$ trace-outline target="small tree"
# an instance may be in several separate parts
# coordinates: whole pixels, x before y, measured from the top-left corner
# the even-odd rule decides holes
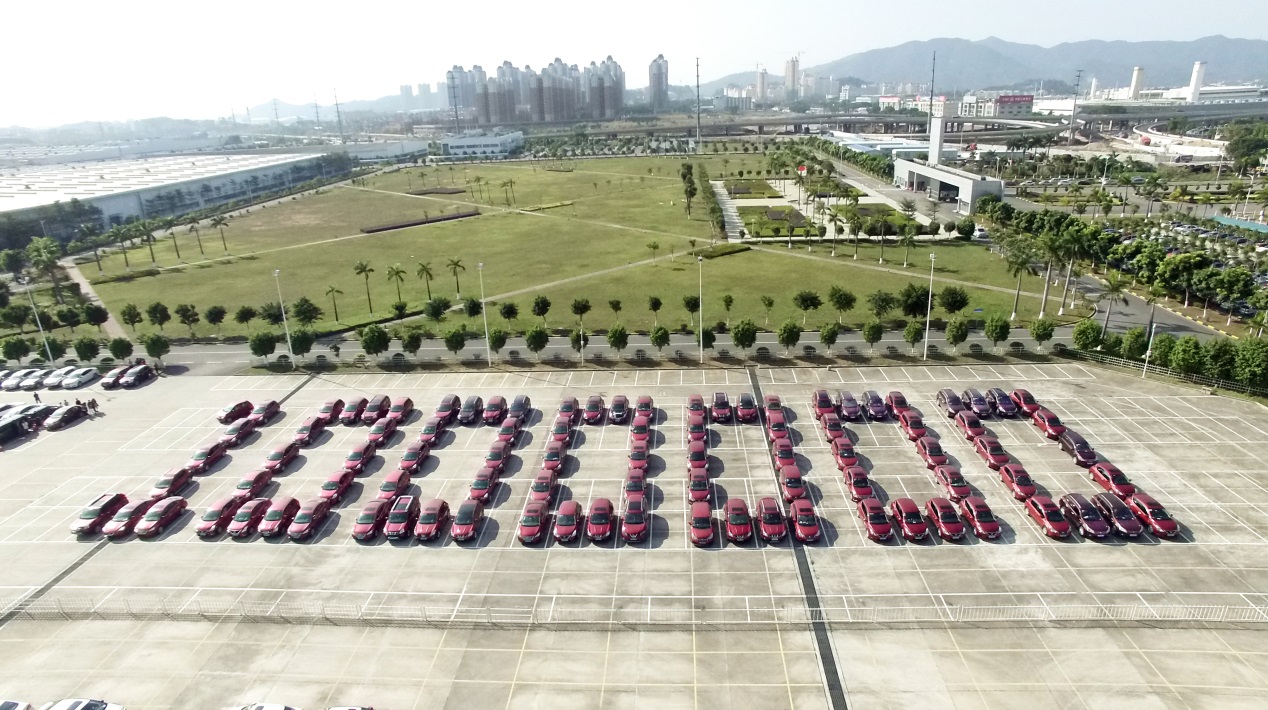
[[[1101,343],[1101,335],[1102,333],[1100,325],[1091,319],[1087,319],[1079,322],[1074,328],[1072,334],[1072,341],[1075,348],[1082,350],[1095,350]]]
[[[442,297],[436,297],[425,303],[423,311],[424,315],[429,319],[437,323],[441,322],[445,315],[452,305],[448,298]]]
[[[612,299],[608,301],[609,307],[615,315],[619,315],[622,309],[622,302],[618,299]]]
[[[655,326],[650,332],[650,344],[658,349],[658,352],[663,351],[663,348],[669,345],[670,339],[669,331],[664,326]]]
[[[769,326],[769,316],[775,304],[774,298],[764,295],[759,298],[765,312],[765,324]]]
[[[109,311],[99,304],[93,303],[89,303],[83,307],[83,320],[91,325],[96,326],[100,332],[103,324],[109,320]]]
[[[544,326],[540,325],[535,325],[525,333],[526,346],[531,353],[538,354],[540,359],[540,354],[548,344],[550,336]]]
[[[662,300],[656,296],[650,296],[648,300],[648,307],[654,316],[654,325],[658,325],[658,313],[663,304]]]
[[[282,305],[276,302],[269,302],[259,307],[259,315],[262,320],[271,325],[278,326],[283,324],[284,317]]]
[[[259,357],[265,360],[275,352],[277,343],[277,335],[270,331],[261,331],[252,334],[248,340],[248,344],[250,351],[253,356]]]
[[[398,321],[403,320],[408,310],[408,304],[402,301],[397,301],[392,304],[392,308],[393,314]]]
[[[459,326],[451,329],[443,335],[443,339],[446,349],[457,356],[465,347],[467,340],[467,334],[464,327]]]
[[[242,325],[246,325],[258,315],[256,310],[253,306],[245,305],[238,308],[235,313],[234,318],[235,322]]]
[[[512,302],[508,302],[500,305],[499,310],[499,314],[505,321],[515,321],[518,317],[518,306]]]
[[[828,295],[828,302],[838,313],[838,323],[842,322],[844,313],[853,309],[856,304],[856,298],[853,293],[838,286],[833,285],[829,290]]]
[[[1236,346],[1231,339],[1224,337],[1214,337],[1209,339],[1203,344],[1204,374],[1215,379],[1231,380],[1235,377]]]
[[[744,319],[734,325],[730,330],[730,336],[732,341],[735,346],[746,352],[754,346],[758,333],[758,327],[750,320]]]
[[[904,341],[911,347],[913,354],[915,351],[915,346],[924,339],[924,324],[919,321],[913,320],[908,322],[904,329],[903,335]]]
[[[77,308],[65,307],[57,310],[56,315],[57,320],[70,328],[73,334],[75,328],[82,323],[82,317],[81,313]]]
[[[993,342],[993,347],[998,348],[998,344],[1008,339],[1010,334],[1011,327],[1008,319],[998,314],[993,314],[986,319],[983,329],[984,335]]]
[[[785,348],[785,355],[788,355],[791,348],[798,344],[803,329],[793,321],[790,320],[781,325],[777,331],[777,340],[780,345]]]
[[[880,341],[883,335],[883,327],[878,319],[873,319],[864,323],[861,332],[864,340],[869,346],[870,350],[874,352],[875,344]]]
[[[956,231],[959,236],[965,238],[971,238],[975,232],[976,224],[972,218],[966,216],[957,223],[956,227]]]
[[[82,362],[90,362],[96,358],[100,351],[100,342],[96,339],[88,336],[84,336],[77,339],[73,342],[73,347],[77,359]]]
[[[711,327],[703,327],[700,331],[700,345],[705,350],[709,350],[713,349],[716,339],[716,335]]]
[[[728,328],[730,327],[729,316],[734,304],[734,297],[729,294],[725,294],[722,299],[723,306],[726,313],[726,323]]]
[[[953,315],[967,307],[970,303],[970,299],[966,290],[958,286],[949,286],[938,293],[937,297],[938,305],[946,312]]]
[[[167,306],[160,302],[155,302],[147,306],[146,313],[147,318],[151,325],[158,326],[162,332],[164,324],[170,321],[171,315]]]
[[[571,313],[578,318],[579,327],[584,328],[584,317],[591,309],[591,305],[588,299],[575,299],[570,305]]]
[[[370,324],[360,330],[360,341],[363,350],[368,356],[375,357],[387,351],[391,342],[391,335],[382,326],[375,324]]]
[[[483,304],[479,299],[469,298],[464,301],[463,307],[465,315],[469,318],[478,318],[483,312]]]
[[[966,341],[969,333],[968,322],[958,317],[956,317],[947,322],[945,333],[945,338],[949,346],[951,347],[958,353],[958,347]]]
[[[930,292],[928,286],[908,282],[901,290],[897,298],[901,312],[909,318],[924,318],[928,313],[928,308],[930,297]]]
[[[489,332],[488,341],[489,349],[495,354],[499,353],[506,345],[508,338],[508,334],[504,331],[495,327]]]
[[[0,344],[0,354],[2,354],[5,360],[13,360],[19,362],[26,357],[30,355],[31,349],[30,343],[27,339],[18,337],[9,337]]]
[[[207,308],[203,315],[206,322],[216,328],[218,333],[227,314],[226,308],[222,306],[216,305]]]
[[[1268,376],[1268,342],[1258,338],[1244,338],[1238,341],[1234,368],[1236,380],[1249,386],[1258,387],[1262,386]]]
[[[805,325],[809,310],[817,310],[822,304],[822,300],[818,294],[812,291],[801,291],[794,295],[793,300],[795,307],[803,312],[803,325]]]
[[[837,342],[840,330],[840,325],[829,322],[820,329],[819,334],[820,342],[830,354],[832,348]]]
[[[113,359],[121,361],[131,357],[134,347],[132,341],[126,338],[118,337],[110,340],[107,345],[107,349]]]
[[[581,353],[585,347],[589,345],[589,336],[579,329],[575,329],[569,332],[570,347],[576,352]]]
[[[293,319],[303,326],[309,326],[321,319],[324,310],[305,296],[302,296],[292,304],[290,314]]]
[[[886,315],[898,306],[898,300],[892,293],[885,291],[877,291],[868,295],[867,300],[871,311],[877,320],[883,319]]]
[[[695,316],[699,311],[701,305],[699,295],[688,295],[683,297],[682,301],[685,309],[689,313],[689,317],[693,325],[695,325]]]
[[[1047,341],[1052,339],[1055,333],[1055,323],[1047,318],[1042,318],[1032,321],[1029,327],[1029,332],[1032,337],[1041,348]]]
[[[189,328],[191,337],[194,337],[194,325],[201,321],[201,317],[194,305],[190,304],[180,304],[175,309],[176,314],[180,322],[184,325]]]
[[[400,335],[403,350],[410,355],[415,358],[422,345],[422,332],[416,328],[409,328]]]
[[[532,306],[532,311],[533,315],[542,319],[542,325],[546,326],[546,317],[552,305],[550,300],[544,296],[537,296],[534,300]]]
[[[1129,329],[1123,336],[1120,347],[1122,356],[1127,358],[1136,359],[1141,359],[1146,351],[1148,338],[1145,331],[1144,327],[1139,326]]]
[[[618,324],[609,330],[606,337],[609,346],[619,354],[628,346],[629,339],[629,335],[626,329],[622,326]]]
[[[1168,366],[1170,354],[1177,340],[1174,336],[1168,333],[1156,334],[1149,350],[1150,361],[1160,366],[1164,367]]]
[[[290,350],[295,356],[303,358],[307,356],[311,351],[316,341],[316,334],[304,326],[292,332],[290,338]]]
[[[136,305],[129,303],[124,306],[120,312],[120,317],[121,321],[132,328],[135,333],[136,326],[143,321],[143,317],[140,311]]]
[[[170,352],[171,345],[169,340],[166,336],[159,334],[151,334],[144,337],[143,342],[144,347],[148,356],[154,360],[161,361],[164,356]]]
[[[1203,361],[1201,343],[1193,336],[1184,336],[1177,341],[1171,351],[1168,363],[1170,368],[1182,374],[1197,374],[1202,371]]]

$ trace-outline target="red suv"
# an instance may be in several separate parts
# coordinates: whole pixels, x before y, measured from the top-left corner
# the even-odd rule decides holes
[[[385,395],[375,395],[368,402],[362,414],[361,420],[363,424],[370,425],[387,416],[390,405],[390,399]]]
[[[691,504],[690,513],[690,530],[691,542],[697,546],[703,546],[711,544],[714,539],[714,527],[711,507],[708,502],[699,501]]]
[[[774,497],[765,497],[758,501],[754,510],[757,519],[759,536],[768,543],[780,540],[787,533],[787,526],[782,507]]]
[[[910,498],[903,497],[895,500],[891,503],[890,510],[894,523],[898,526],[901,533],[904,538],[911,541],[916,541],[926,539],[928,532],[928,528],[917,504]]]
[[[88,535],[96,533],[121,509],[128,504],[127,496],[122,493],[108,493],[100,496],[92,501],[81,513],[78,519],[71,529],[72,533],[78,535]]]
[[[411,398],[407,397],[401,397],[392,401],[390,408],[387,415],[390,418],[399,420],[402,424],[407,420],[414,410],[414,404]]]
[[[752,537],[753,525],[746,503],[742,499],[734,498],[727,501],[723,509],[726,536],[731,542],[740,543],[747,541]]]
[[[223,424],[227,424],[242,418],[246,417],[251,413],[253,406],[251,402],[245,400],[226,406],[217,416],[218,421]]]

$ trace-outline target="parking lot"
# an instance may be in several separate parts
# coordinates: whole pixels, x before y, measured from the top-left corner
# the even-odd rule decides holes
[[[1120,700],[1139,707],[1198,707],[1217,695],[1223,708],[1254,700],[1268,685],[1257,623],[1267,622],[1268,548],[1263,519],[1268,471],[1258,451],[1268,440],[1268,417],[1261,406],[1072,364],[778,370],[672,370],[164,378],[133,392],[95,392],[104,414],[0,453],[0,560],[6,604],[33,597],[62,616],[12,619],[0,629],[0,695],[40,701],[79,693],[107,696],[134,708],[214,708],[264,699],[304,707],[360,703],[380,708],[594,706],[735,707],[831,707],[822,655],[833,656],[850,707],[1013,707],[1095,707]],[[1049,540],[933,403],[943,387],[1025,387],[1180,520],[1181,540]],[[808,405],[813,389],[904,391],[975,491],[991,503],[1005,530],[997,541],[870,543]],[[727,544],[694,549],[687,536],[685,397],[719,391],[781,395],[799,459],[823,524],[824,540],[804,548],[813,589],[807,589],[792,542]],[[650,541],[520,545],[514,532],[561,396],[653,395],[658,409],[649,472],[653,520]],[[520,439],[477,541],[358,543],[350,537],[351,524],[443,394],[531,395],[535,412]],[[311,542],[195,537],[195,519],[329,398],[380,394],[412,396],[421,410],[395,435]],[[186,491],[192,511],[155,540],[75,540],[67,530],[83,505],[103,491],[144,496],[156,478],[223,430],[214,415],[233,400],[283,399],[284,414],[235,449]],[[713,503],[778,495],[763,431],[759,425],[713,424],[709,440]],[[620,499],[629,442],[627,426],[581,426],[565,465],[557,500]],[[941,492],[901,431],[892,421],[849,425],[881,500],[909,496],[921,503]],[[1046,495],[1099,491],[1082,470],[1025,420],[985,422]],[[445,435],[414,480],[412,494],[460,502],[495,433],[489,427],[460,427]],[[336,426],[322,435],[264,494],[311,498],[367,429]],[[827,648],[806,627],[807,592],[815,592],[824,617],[833,623]],[[1222,624],[1203,630],[1167,622],[1196,615]],[[1031,623],[1056,618],[1087,629]],[[1022,675],[1007,666],[1021,653],[1026,661]],[[1140,618],[1155,618],[1164,628],[1142,628]],[[1085,648],[1097,649],[1103,663],[1089,662]]]

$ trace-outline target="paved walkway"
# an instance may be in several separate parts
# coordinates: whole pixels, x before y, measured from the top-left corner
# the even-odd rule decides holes
[[[82,295],[90,301],[99,305],[104,305],[93,289],[91,283],[80,271],[78,266],[70,259],[65,259],[60,262],[71,280],[78,284]],[[112,313],[102,327],[105,334],[112,339],[119,337],[125,338],[129,337]]]

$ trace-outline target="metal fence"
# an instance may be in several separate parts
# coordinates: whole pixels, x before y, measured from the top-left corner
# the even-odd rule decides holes
[[[1150,363],[1147,374],[1176,379],[1198,385],[1259,396],[1268,396],[1268,389],[1250,386],[1233,381],[1213,378],[1202,375],[1183,373]],[[1057,347],[1053,349],[1056,354],[1073,359],[1082,360],[1119,368],[1131,370],[1140,373],[1146,368],[1143,362],[1109,355],[1099,352]]]

